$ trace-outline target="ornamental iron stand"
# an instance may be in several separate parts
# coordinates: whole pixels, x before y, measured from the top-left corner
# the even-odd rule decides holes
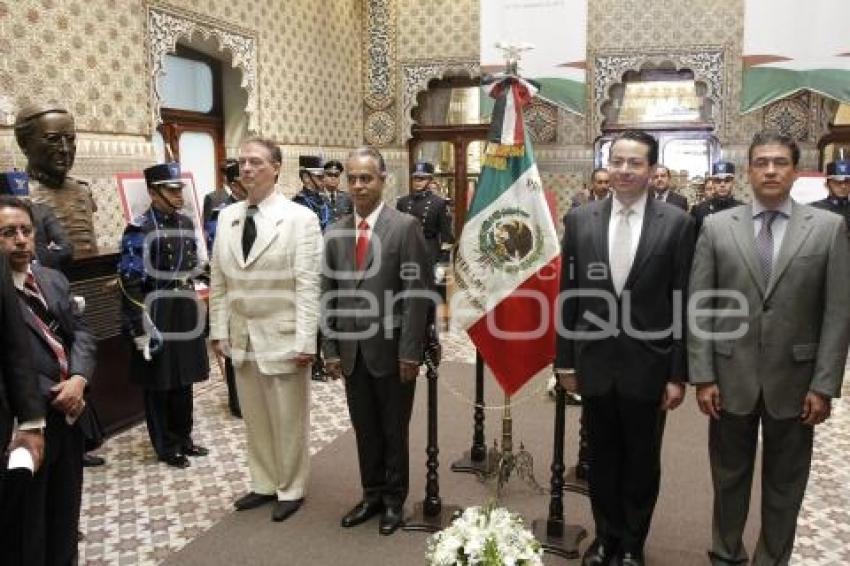
[[[425,352],[425,361],[428,386],[427,409],[427,429],[426,494],[424,500],[415,504],[413,513],[405,522],[402,528],[407,531],[416,531],[435,532],[441,530],[450,524],[456,515],[460,513],[460,507],[456,505],[443,505],[439,494],[438,429],[438,368],[440,361],[441,347],[436,333],[436,329],[432,327],[433,332],[429,332],[429,340]]]
[[[551,467],[551,492],[548,518],[534,520],[532,524],[532,530],[536,538],[540,541],[544,551],[568,559],[574,559],[579,558],[579,544],[588,534],[582,526],[565,524],[563,502],[564,480],[565,396],[565,391],[558,381],[555,387],[556,394],[553,455]]]
[[[462,457],[451,464],[451,471],[461,473],[486,474],[490,472],[485,441],[484,384],[484,363],[480,353],[476,350],[475,385],[475,397],[473,435],[472,444],[470,450],[465,452]]]

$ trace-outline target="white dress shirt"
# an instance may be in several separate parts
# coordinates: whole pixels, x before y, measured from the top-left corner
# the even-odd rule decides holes
[[[631,249],[629,253],[629,266],[632,266],[641,234],[647,199],[647,194],[646,192],[635,202],[628,207],[633,211],[629,218],[629,226],[631,230]],[[617,226],[621,217],[620,211],[625,207],[615,196],[611,199],[612,205],[612,209],[608,229],[608,257],[611,258],[613,254],[613,247],[615,239]]]

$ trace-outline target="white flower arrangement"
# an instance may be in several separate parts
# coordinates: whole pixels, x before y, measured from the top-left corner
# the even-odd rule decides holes
[[[503,508],[488,505],[483,507],[476,506],[468,508],[445,529],[432,535],[428,540],[426,557],[428,566],[542,566],[542,546],[525,526],[520,516]]]

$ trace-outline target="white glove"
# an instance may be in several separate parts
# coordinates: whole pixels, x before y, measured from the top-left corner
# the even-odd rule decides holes
[[[137,336],[133,338],[136,348],[142,354],[143,358],[147,361],[151,361],[152,357],[150,351],[150,343],[151,339],[148,334],[142,334],[144,335]]]

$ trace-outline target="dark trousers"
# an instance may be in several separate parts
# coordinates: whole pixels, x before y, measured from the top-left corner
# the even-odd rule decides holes
[[[78,426],[68,426],[65,417],[56,411],[49,411],[47,420],[44,461],[42,466],[32,479],[19,507],[20,529],[24,535],[22,564],[38,566],[43,565],[67,566],[76,563],[79,519],[83,476],[82,458],[84,451],[84,437]]]
[[[660,402],[648,402],[622,397],[612,390],[601,396],[583,396],[583,414],[586,426],[589,446],[589,489],[597,536],[611,544],[620,544],[625,551],[642,553],[659,491],[661,442],[666,414],[659,409]]]
[[[797,519],[807,484],[813,448],[813,427],[802,424],[798,418],[776,420],[767,413],[761,401],[752,414],[740,416],[722,411],[720,420],[711,420],[709,427],[709,452],[714,492],[714,498],[711,559],[713,564],[745,564],[749,560],[741,538],[748,515],[759,427],[761,423],[763,445],[761,530],[753,558],[753,565],[788,565],[794,542]]]
[[[153,446],[158,457],[163,458],[178,453],[183,449],[192,445],[191,435],[193,424],[193,398],[191,385],[174,389],[161,391],[148,389],[144,390],[145,413],[149,435]]]
[[[359,352],[352,374],[345,379],[345,387],[350,416],[356,437],[362,486],[365,500],[374,502],[381,501],[387,506],[402,506],[407,497],[409,482],[409,426],[415,391],[415,380],[402,384],[398,375],[376,378],[369,373]]]
[[[241,416],[241,410],[239,402],[235,377],[235,371],[233,366],[231,357],[226,356],[224,365],[225,371],[225,379],[227,388],[229,409],[232,415],[237,416]]]

